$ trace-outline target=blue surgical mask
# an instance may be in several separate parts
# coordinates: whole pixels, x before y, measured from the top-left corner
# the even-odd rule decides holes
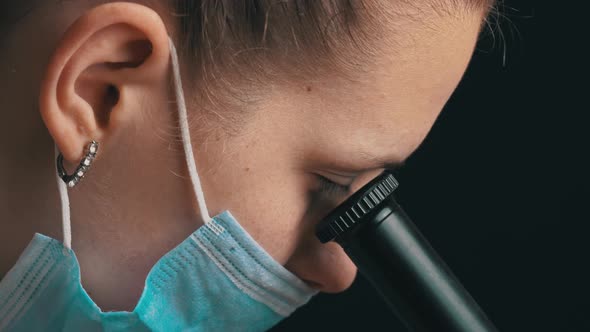
[[[95,304],[81,285],[79,263],[70,245],[71,239],[69,212],[69,201],[65,184],[58,177],[58,185],[62,200],[64,243],[37,233],[14,266],[0,283],[0,331],[257,331],[265,331],[292,313],[295,309],[304,304],[317,292],[279,264],[244,230],[230,212],[226,210],[213,218],[209,217],[192,150],[176,50],[170,40],[170,49],[182,137],[191,180],[197,199],[201,216],[205,223],[179,245],[161,258],[152,268],[147,277],[142,295],[133,311],[104,312]]]

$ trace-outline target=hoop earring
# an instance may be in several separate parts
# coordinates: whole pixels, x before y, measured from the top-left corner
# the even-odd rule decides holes
[[[69,188],[72,188],[79,183],[89,169],[93,161],[96,157],[98,150],[99,143],[95,141],[91,141],[88,145],[86,149],[86,154],[73,174],[68,175],[63,165],[63,156],[60,152],[57,158],[57,171],[60,178],[66,183]]]

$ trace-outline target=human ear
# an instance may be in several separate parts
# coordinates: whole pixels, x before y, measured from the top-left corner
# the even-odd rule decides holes
[[[124,2],[114,2],[92,8],[79,18],[68,28],[49,61],[41,86],[39,101],[40,111],[44,122],[65,160],[71,163],[76,163],[82,158],[85,147],[92,139],[101,143],[115,137],[116,133],[122,130],[131,122],[140,120],[146,114],[141,114],[142,108],[137,106],[147,104],[145,99],[164,92],[169,72],[169,41],[166,28],[161,18],[154,10],[142,5]]]

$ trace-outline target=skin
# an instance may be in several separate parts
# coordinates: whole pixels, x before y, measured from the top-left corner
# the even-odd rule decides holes
[[[77,165],[88,142],[93,139],[101,143],[99,155],[87,177],[70,192],[73,246],[80,264],[83,285],[102,310],[132,310],[141,294],[146,275],[157,260],[203,224],[188,177],[178,133],[170,79],[171,75],[165,9],[118,2],[97,6],[82,1],[37,9],[19,23],[2,41],[0,87],[3,118],[0,124],[0,277],[11,268],[36,231],[62,241],[61,214],[54,173],[54,141],[62,152],[69,170]],[[256,104],[256,111],[233,138],[196,115],[191,123],[196,161],[211,217],[227,209],[274,259],[318,290],[336,293],[350,287],[357,270],[339,246],[333,243],[321,245],[312,232],[320,218],[345,199],[348,194],[332,195],[319,192],[319,174],[356,191],[385,168],[378,160],[395,164],[404,160],[421,144],[464,72],[477,39],[482,13],[463,13],[453,16],[425,15],[431,29],[424,29],[418,19],[396,24],[399,34],[389,33],[387,20],[379,53],[353,81],[342,78],[317,78],[276,86]],[[115,87],[120,97],[113,103],[106,91],[109,86]],[[190,104],[189,113],[198,113],[200,105]],[[187,96],[199,86],[184,90]]]

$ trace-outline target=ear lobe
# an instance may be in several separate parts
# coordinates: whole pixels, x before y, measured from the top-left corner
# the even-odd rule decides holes
[[[39,103],[42,117],[51,135],[67,161],[76,164],[82,157],[84,148],[92,139],[104,143],[126,124],[143,116],[137,105],[145,104],[145,96],[155,96],[168,93],[162,87],[168,80],[169,48],[167,31],[159,15],[148,7],[132,3],[117,2],[95,7],[82,16],[67,30],[50,60],[42,85]]]

